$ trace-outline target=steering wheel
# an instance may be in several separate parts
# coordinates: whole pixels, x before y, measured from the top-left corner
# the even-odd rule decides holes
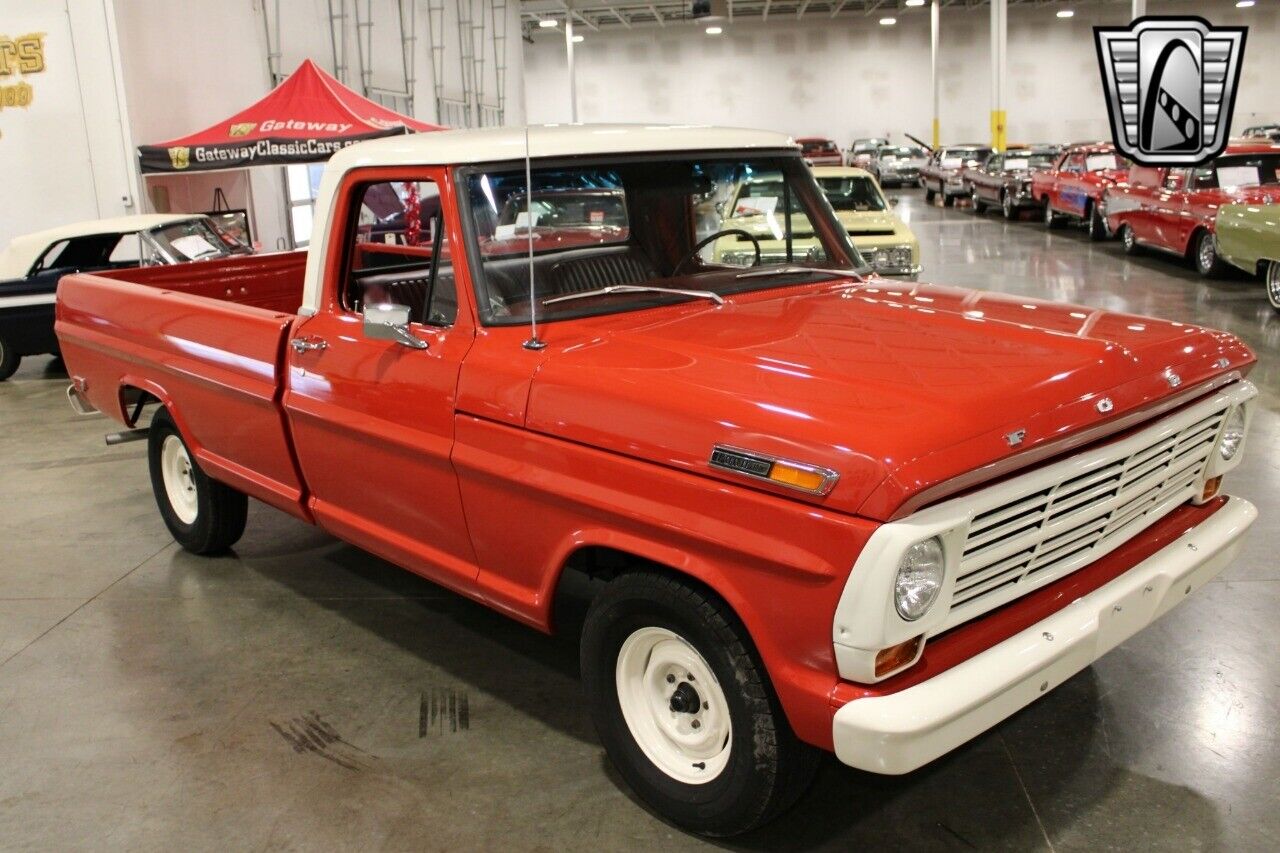
[[[715,232],[696,243],[689,252],[673,267],[672,277],[678,275],[683,267],[694,259],[703,248],[723,236],[737,235],[748,238],[753,244],[755,257],[751,266],[758,266],[761,261],[761,248],[759,240],[753,235],[745,230],[735,228]]]

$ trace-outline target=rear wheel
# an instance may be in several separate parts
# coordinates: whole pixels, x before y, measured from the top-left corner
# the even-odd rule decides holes
[[[209,554],[222,551],[233,545],[243,534],[247,518],[247,496],[208,477],[195,462],[184,440],[167,410],[161,408],[152,419],[149,438],[149,464],[153,490],[161,515],[174,538],[186,550],[199,554]]]
[[[1214,277],[1223,273],[1225,265],[1217,254],[1214,234],[1204,229],[1193,242],[1195,266],[1202,277]]]
[[[11,343],[0,336],[0,381],[6,380],[15,373],[21,363],[21,357],[14,350]]]
[[[1268,301],[1275,310],[1280,311],[1280,261],[1273,261],[1267,263],[1265,282],[1265,286]]]
[[[640,571],[614,579],[593,601],[584,625],[580,652],[583,683],[595,726],[609,758],[634,791],[664,817],[685,828],[708,835],[725,836],[743,833],[769,820],[794,803],[811,782],[821,753],[795,739],[743,626],[727,606],[712,595],[665,575]]]
[[[934,201],[936,196],[936,192],[926,184],[924,184],[925,190],[925,199],[927,203],[932,204]]]
[[[953,207],[957,198],[953,195],[947,194],[943,190],[943,207]]]
[[[980,198],[975,191],[972,194],[972,203],[974,212],[978,214],[984,214],[988,205],[986,201]]]
[[[1118,235],[1126,253],[1131,255],[1136,254],[1139,248],[1134,230],[1130,224],[1126,223],[1120,227]]]

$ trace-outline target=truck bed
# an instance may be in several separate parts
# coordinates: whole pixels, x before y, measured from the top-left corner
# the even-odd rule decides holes
[[[305,253],[298,252],[68,276],[59,283],[55,328],[73,385],[101,412],[132,426],[132,406],[141,391],[171,405],[200,465],[212,476],[289,513],[306,518],[302,487],[281,406],[285,347],[302,295]]]

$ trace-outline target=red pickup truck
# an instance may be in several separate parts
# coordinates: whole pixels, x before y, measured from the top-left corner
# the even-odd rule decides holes
[[[1109,229],[1119,235],[1127,252],[1133,253],[1140,247],[1154,248],[1191,260],[1201,275],[1214,276],[1225,272],[1228,266],[1218,255],[1215,239],[1216,219],[1219,208],[1232,204],[1268,205],[1280,203],[1280,145],[1263,142],[1232,143],[1220,157],[1204,165],[1192,168],[1133,167],[1127,180],[1108,189],[1103,206]]]
[[[1075,144],[1066,149],[1051,168],[1033,173],[1031,181],[1032,196],[1042,207],[1045,225],[1053,229],[1064,220],[1072,219],[1086,223],[1090,238],[1100,240],[1108,236],[1105,219],[1102,214],[1101,202],[1106,189],[1127,176],[1130,164],[1110,143]]]
[[[63,278],[56,322],[76,405],[103,411],[146,440],[158,510],[175,539],[197,554],[228,548],[242,535],[251,496],[540,630],[578,635],[587,707],[618,772],[654,808],[678,825],[719,836],[751,829],[784,809],[804,791],[823,749],[868,772],[904,774],[948,752],[1060,684],[1183,600],[1229,564],[1257,513],[1247,501],[1222,493],[1222,480],[1240,461],[1256,390],[1245,378],[1255,358],[1236,337],[1207,329],[1071,305],[882,279],[869,273],[790,138],[767,132],[699,128],[569,127],[443,132],[357,144],[333,156],[320,187],[311,252]],[[705,201],[750,178],[776,186],[777,196],[755,198],[791,253],[736,266],[714,262],[711,248],[727,234],[753,236],[707,218]],[[555,195],[586,187],[611,191],[563,205]],[[501,215],[511,198],[524,201],[524,216]]]

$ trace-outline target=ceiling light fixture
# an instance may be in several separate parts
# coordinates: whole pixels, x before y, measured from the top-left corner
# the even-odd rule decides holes
[[[713,36],[722,34],[723,30],[721,26],[707,26],[704,32],[708,35]]]
[[[557,26],[557,21],[550,18],[540,19],[539,24],[538,24],[540,28],[553,28]]]
[[[1068,10],[1061,10],[1056,13],[1056,17],[1060,19],[1068,19],[1074,17],[1074,10],[1066,9]]]
[[[1240,0],[1235,4],[1237,8],[1249,8],[1255,6],[1255,0]]]
[[[584,36],[580,35],[575,35],[571,38],[573,43],[580,43],[584,41]]]
[[[905,6],[910,7],[920,7],[925,5],[925,0],[906,0]]]
[[[884,17],[879,19],[879,24],[882,26],[892,26],[897,23],[896,18],[892,17]]]

